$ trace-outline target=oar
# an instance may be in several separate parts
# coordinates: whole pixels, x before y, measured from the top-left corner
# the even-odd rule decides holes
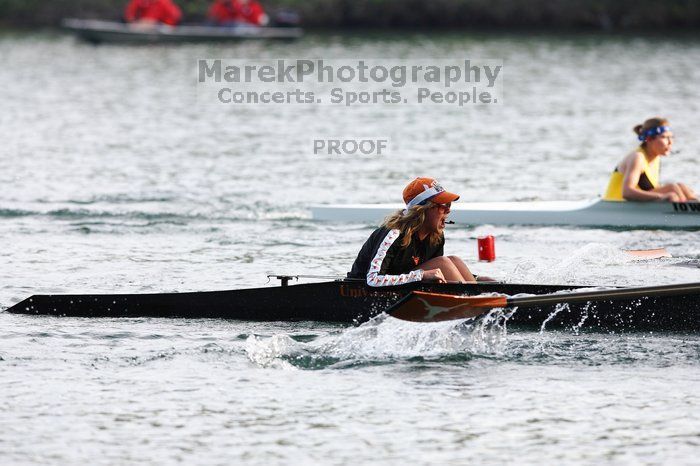
[[[657,249],[635,250],[624,250],[625,253],[632,256],[647,259],[669,258],[673,256],[664,248],[655,248]]]
[[[686,294],[700,294],[700,283],[683,284],[630,288],[623,288],[595,291],[548,294],[512,298],[504,295],[483,296],[485,295],[469,296],[413,291],[387,310],[388,314],[399,319],[415,322],[433,322],[471,318],[484,314],[495,308],[530,307],[536,307],[567,303],[577,303],[595,301],[606,301]]]

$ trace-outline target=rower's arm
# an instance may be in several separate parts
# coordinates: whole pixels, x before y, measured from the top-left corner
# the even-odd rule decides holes
[[[396,275],[381,275],[375,272],[368,273],[367,278],[367,284],[374,287],[399,285],[422,280],[424,271],[420,269],[404,274]]]
[[[389,270],[389,265],[392,261],[395,250],[391,250],[392,246],[400,235],[400,230],[390,230],[380,244],[375,255],[370,262],[370,266],[366,277],[366,281],[369,286],[377,287],[399,285],[423,280],[424,271],[420,269],[414,270],[407,273],[394,275],[385,273]]]
[[[650,191],[644,191],[638,187],[639,180],[644,170],[643,154],[637,154],[627,165],[623,179],[622,194],[624,199],[634,201],[656,201],[666,198],[662,194]]]

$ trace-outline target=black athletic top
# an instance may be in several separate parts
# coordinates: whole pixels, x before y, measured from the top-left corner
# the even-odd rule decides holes
[[[433,258],[444,255],[444,235],[437,244],[431,246],[428,237],[421,241],[416,234],[406,249],[401,246],[404,236],[398,229],[391,230],[385,227],[381,227],[372,233],[361,249],[348,275],[349,278],[366,278],[367,284],[371,286],[386,286],[402,284],[423,280],[423,270],[417,269],[419,265]]]

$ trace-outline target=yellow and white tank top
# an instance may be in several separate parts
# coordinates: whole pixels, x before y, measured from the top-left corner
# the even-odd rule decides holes
[[[635,151],[642,154],[644,162],[644,167],[637,184],[638,188],[645,191],[651,191],[659,185],[660,165],[660,157],[656,157],[650,164],[646,157],[646,150],[641,146]],[[617,166],[611,175],[603,200],[612,201],[624,201],[623,193],[623,186],[624,174],[619,171]]]

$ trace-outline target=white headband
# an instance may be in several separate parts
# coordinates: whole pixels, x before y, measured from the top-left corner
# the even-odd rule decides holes
[[[425,201],[445,191],[440,185],[436,184],[432,187],[428,187],[427,185],[423,185],[425,189],[424,191],[416,196],[407,203],[406,207],[403,212],[403,215],[407,215],[410,209],[415,206],[421,204]]]

